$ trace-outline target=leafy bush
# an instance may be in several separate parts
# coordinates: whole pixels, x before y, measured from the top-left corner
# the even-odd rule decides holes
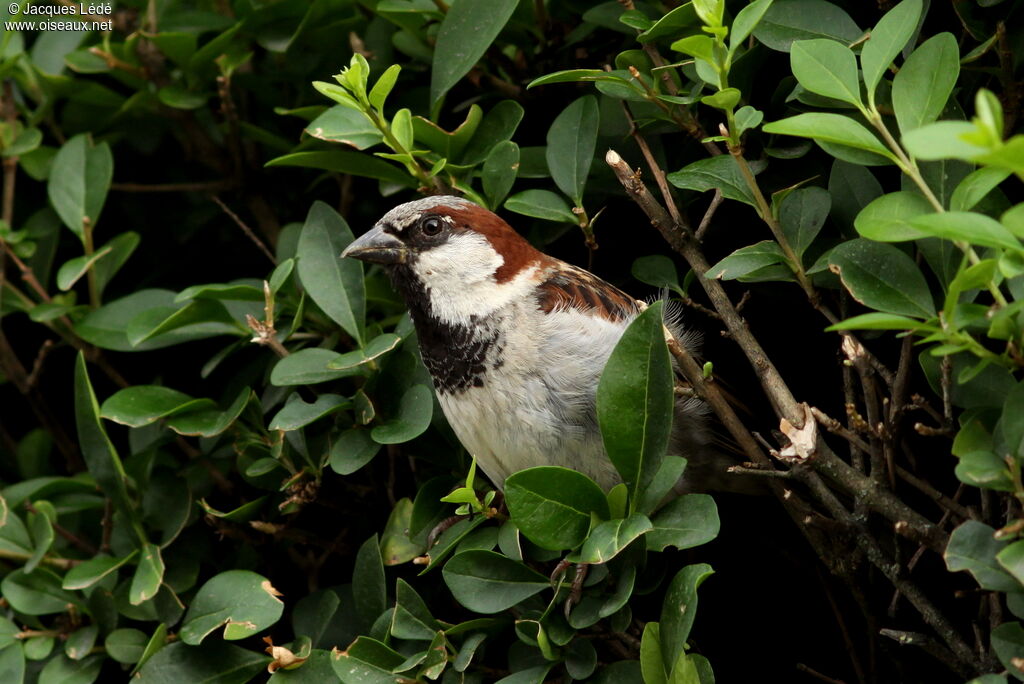
[[[275,681],[709,682],[792,676],[793,671],[860,681],[1006,681],[1024,678],[1024,484],[1024,204],[1024,137],[1020,133],[1020,1],[861,3],[819,0],[694,1],[686,3],[367,0],[123,2],[87,18],[111,23],[88,33],[6,24],[0,42],[2,193],[0,499],[0,671],[5,681],[85,682],[136,674],[143,681]],[[604,441],[625,483],[605,492],[583,475],[560,467],[532,468],[507,478],[502,506],[439,412],[408,316],[380,270],[336,255],[393,204],[438,191],[460,194],[502,214],[535,242],[641,294],[641,283],[668,291],[707,332],[704,364],[663,333],[664,304],[655,302],[632,324],[607,365],[598,396]],[[673,392],[700,395],[715,412],[723,438],[749,462],[733,469],[735,482],[765,484],[775,497],[717,497],[693,493],[663,501],[688,464],[665,454]],[[1,9],[4,21],[44,21],[43,7],[24,0]],[[738,414],[717,376],[724,374],[752,411]],[[778,630],[780,611],[804,623]]]

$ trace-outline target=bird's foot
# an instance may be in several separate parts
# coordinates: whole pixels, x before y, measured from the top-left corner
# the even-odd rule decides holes
[[[555,568],[550,577],[553,584],[557,584],[566,571],[571,565],[575,565],[575,572],[571,585],[569,594],[564,605],[564,612],[567,619],[573,607],[579,603],[581,598],[583,586],[589,570],[589,564],[581,562],[575,564],[566,559],[562,559]]]

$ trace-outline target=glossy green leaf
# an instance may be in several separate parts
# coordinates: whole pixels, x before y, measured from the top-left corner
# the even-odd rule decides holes
[[[566,201],[559,195],[551,191],[539,189],[531,189],[516,194],[508,198],[505,202],[504,207],[511,211],[536,218],[573,224],[577,225],[579,221],[578,217],[574,214]]]
[[[69,604],[79,607],[82,605],[74,595],[62,589],[60,579],[56,574],[44,567],[38,567],[30,574],[20,568],[8,573],[0,583],[0,591],[13,610],[29,615],[44,615],[65,612]]]
[[[148,638],[144,632],[133,628],[120,628],[109,633],[105,638],[104,646],[111,658],[120,663],[127,664],[134,664],[140,660],[144,651]]]
[[[356,617],[363,629],[368,629],[386,608],[386,593],[384,568],[377,535],[374,534],[361,545],[357,553],[353,572],[352,591]]]
[[[504,141],[494,146],[484,163],[482,171],[482,183],[484,191],[490,201],[490,206],[495,207],[499,206],[512,187],[516,178],[519,164],[519,146],[510,141]]]
[[[146,541],[127,489],[127,477],[121,459],[106,433],[100,421],[99,408],[88,374],[84,354],[79,352],[75,367],[74,393],[75,397],[75,412],[78,436],[83,458],[92,476],[120,513],[131,525],[140,540]]]
[[[1013,677],[1019,681],[1024,680],[1024,672],[1016,664],[1024,655],[1024,629],[1020,622],[1005,622],[991,631],[991,646],[1000,662]]]
[[[889,67],[911,38],[918,25],[922,10],[922,0],[904,0],[885,14],[871,31],[869,39],[864,44],[861,51],[861,62],[864,80],[869,96],[869,102],[874,102],[874,91]]]
[[[846,115],[814,112],[801,114],[785,119],[766,124],[762,127],[765,132],[811,138],[821,142],[838,144],[869,152],[894,161],[896,157],[882,143],[877,137],[861,124]]]
[[[597,391],[597,413],[605,447],[609,457],[630,490],[630,511],[635,510],[641,495],[651,483],[658,471],[668,445],[674,408],[673,373],[664,335],[662,320],[664,303],[660,301],[650,306],[633,321],[621,337],[604,368]]]
[[[337,474],[347,475],[357,471],[372,460],[380,449],[381,444],[373,440],[368,429],[353,428],[338,435],[331,447],[329,460],[330,466]]]
[[[592,513],[606,519],[609,514],[606,498],[600,487],[584,474],[566,468],[554,466],[540,466],[513,473],[506,479],[504,488],[507,504],[513,521],[524,536],[543,548],[553,550],[573,549],[583,542],[589,529]]]
[[[328,362],[326,368],[332,371],[347,371],[357,369],[364,366],[375,369],[377,359],[398,347],[401,342],[401,336],[391,333],[383,333],[367,343],[365,348],[339,355]]]
[[[968,520],[956,528],[951,535],[944,556],[947,568],[951,572],[968,570],[982,588],[1002,592],[1021,591],[1020,583],[999,564],[996,557],[1008,544],[994,539],[994,529],[978,521]]]
[[[671,546],[680,550],[707,543],[718,536],[720,525],[717,508],[714,501],[708,494],[686,494],[674,499],[657,511],[651,520],[653,528],[645,538],[648,550],[661,551]]]
[[[928,318],[935,315],[934,303],[925,278],[913,260],[896,247],[863,239],[856,239],[840,244],[830,253],[829,268],[837,272],[850,293],[856,300],[869,307],[883,312],[916,317]]]
[[[756,207],[754,198],[744,180],[735,160],[729,155],[719,155],[691,163],[679,171],[667,174],[668,181],[676,187],[703,192],[710,190],[720,190],[724,198],[740,201]]]
[[[1022,241],[996,220],[976,212],[945,212],[924,215],[910,220],[909,224],[923,234],[953,240],[959,240],[982,246],[1007,248],[1013,250],[1022,249]]]
[[[948,158],[954,158],[970,160],[980,157],[987,149],[969,141],[977,134],[977,128],[971,123],[963,121],[940,121],[912,129],[903,135],[902,142],[907,151],[920,160],[936,160]]]
[[[32,554],[23,566],[25,573],[32,573],[49,551],[55,540],[56,534],[54,528],[58,515],[52,504],[47,501],[36,501],[34,505],[37,512],[29,512],[27,519],[27,528],[31,533],[34,549]]]
[[[343,682],[357,684],[394,684],[398,678],[394,675],[395,670],[401,668],[406,659],[388,646],[381,642],[366,636],[359,636],[344,652],[334,651],[331,655],[331,664],[335,674]]]
[[[340,259],[341,252],[354,240],[354,236],[343,218],[325,203],[317,201],[311,207],[300,235],[297,249],[298,263],[298,272],[304,287],[315,303],[361,346],[365,321],[365,294],[362,262],[355,259]]]
[[[186,394],[168,387],[149,385],[137,385],[122,389],[104,401],[100,408],[100,417],[131,427],[141,427],[152,423],[162,418],[193,410],[215,407],[215,403],[208,399],[195,399]]]
[[[546,159],[553,179],[560,190],[573,199],[576,206],[582,206],[582,196],[594,155],[599,123],[599,111],[596,98],[590,94],[576,100],[563,110],[552,123],[547,134]]]
[[[110,248],[104,248],[97,251],[90,255],[85,255],[73,258],[64,263],[57,272],[56,281],[58,287],[62,290],[67,291],[72,287],[95,266],[97,262],[101,260],[111,252]]]
[[[198,410],[176,413],[167,418],[167,426],[180,435],[211,437],[222,433],[238,419],[248,402],[255,401],[253,391],[248,388],[243,388],[227,409],[222,411],[219,407],[207,408],[202,408]]]
[[[813,39],[794,42],[791,46],[790,57],[792,72],[804,88],[820,95],[856,105],[861,105],[860,88],[856,59],[851,49],[840,43],[829,39]]]
[[[350,366],[343,370],[332,370],[328,368],[329,364],[340,359],[343,355],[327,349],[317,348],[305,348],[279,360],[272,370],[270,380],[272,384],[279,386],[289,386],[320,383],[357,374],[362,371],[357,364]]]
[[[838,6],[823,0],[776,0],[753,31],[754,37],[775,51],[789,52],[793,41],[820,38],[829,38],[847,44],[851,43],[861,37],[862,31],[844,10]]]
[[[53,160],[48,183],[48,195],[54,210],[69,229],[84,240],[83,222],[87,219],[93,227],[98,221],[111,183],[113,171],[113,158],[108,144],[104,142],[97,145],[92,142],[87,134],[79,134],[69,139],[61,148]]]
[[[873,330],[908,330],[917,329],[922,326],[921,321],[893,314],[873,312],[852,317],[830,326],[825,329],[829,331],[862,329]]]
[[[221,333],[240,335],[245,334],[222,302],[214,300],[193,300],[179,307],[161,307],[142,312],[131,320],[125,330],[126,337],[131,345],[137,347],[149,341],[184,328],[204,326],[209,330]]]
[[[96,556],[70,569],[65,576],[62,583],[62,588],[66,590],[78,590],[90,587],[135,558],[137,551],[133,552],[121,558],[116,558],[108,556]]]
[[[1009,170],[990,167],[985,167],[972,172],[959,183],[953,193],[950,202],[950,210],[955,212],[960,211],[970,211],[993,190],[1001,184],[1010,174]],[[1018,233],[1018,237],[1024,237]]]
[[[430,98],[432,104],[436,104],[476,63],[496,38],[510,18],[517,5],[516,0],[495,0],[487,3],[455,3],[445,15],[437,35],[431,73]]]
[[[359,150],[363,150],[381,143],[383,139],[383,134],[363,112],[337,105],[328,109],[310,123],[304,131],[317,139],[345,144]]]
[[[828,191],[818,187],[798,188],[787,196],[780,206],[779,221],[790,246],[798,257],[802,257],[820,231],[831,209],[831,197]]]
[[[897,242],[927,237],[928,234],[912,226],[909,220],[934,212],[933,207],[923,196],[915,192],[899,191],[878,197],[868,204],[857,216],[854,223],[856,230],[862,237],[881,242]]]
[[[644,626],[640,647],[640,663],[642,671],[644,684],[668,684],[667,676],[662,653],[660,635],[660,623],[651,621]]]
[[[396,414],[386,422],[373,428],[371,432],[372,439],[381,444],[394,444],[410,441],[424,432],[429,427],[433,412],[433,391],[425,385],[417,384],[410,387],[402,396]]]
[[[299,429],[317,420],[348,406],[350,402],[346,398],[336,394],[321,394],[312,402],[305,402],[298,393],[291,395],[285,405],[274,417],[268,425],[268,429],[290,431]]]
[[[708,278],[716,278],[724,280],[740,279],[759,270],[769,266],[785,264],[786,258],[777,242],[766,240],[749,246],[740,248],[710,267],[704,275]]]
[[[491,551],[481,550],[472,550],[455,555],[443,568],[443,579],[458,602],[468,609],[478,613],[491,614],[505,610],[551,586],[547,578],[524,565]]]
[[[247,570],[230,570],[216,575],[203,585],[193,599],[181,627],[180,636],[184,643],[193,646],[200,644],[210,633],[224,625],[223,639],[234,640],[246,638],[274,624],[281,618],[284,603],[278,598],[279,594],[265,577]]]
[[[651,521],[644,514],[636,513],[627,518],[605,521],[595,527],[586,540],[579,555],[581,561],[587,563],[606,563],[625,549],[631,542],[654,529]]]
[[[184,682],[207,682],[211,684],[243,684],[265,669],[270,659],[262,653],[215,640],[200,647],[192,646],[182,642],[172,643],[161,649],[148,659],[138,673],[139,681],[151,684],[180,684]]]
[[[773,0],[755,0],[742,8],[736,15],[733,21],[729,35],[729,52],[734,54],[754,30],[772,5]]]
[[[959,75],[959,49],[955,37],[949,33],[941,33],[930,38],[915,49],[896,75],[893,82],[892,101],[900,131],[904,134],[936,120],[943,110]]]
[[[667,288],[681,295],[683,291],[680,285],[675,265],[671,259],[664,255],[652,255],[638,258],[632,263],[631,274],[640,282],[660,288]]]
[[[92,684],[98,677],[102,668],[104,660],[102,656],[95,655],[79,660],[73,660],[62,654],[50,659],[39,673],[38,684]]]
[[[671,671],[680,654],[684,652],[686,643],[697,612],[697,588],[714,572],[708,564],[696,564],[685,567],[676,574],[668,588],[662,608],[660,626],[661,648],[666,671]]]
[[[376,158],[352,151],[303,151],[284,155],[266,162],[265,166],[272,167],[294,166],[321,169],[338,173],[347,173],[363,177],[373,178],[406,187],[415,187],[417,183],[416,179],[398,167]]]
[[[398,579],[396,589],[396,604],[391,629],[392,636],[403,639],[432,641],[439,627],[438,623],[431,615],[424,601],[409,584],[402,579]]]

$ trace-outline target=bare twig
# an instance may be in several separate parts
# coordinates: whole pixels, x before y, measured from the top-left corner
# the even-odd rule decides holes
[[[695,236],[698,241],[702,241],[704,236],[711,225],[711,221],[718,208],[722,204],[724,197],[720,189],[716,188],[711,201],[696,231]]]
[[[188,192],[200,192],[213,193],[225,191],[237,187],[237,183],[229,179],[197,182],[165,183],[149,184],[125,182],[116,182],[111,184],[111,190],[133,193]]]
[[[273,254],[269,249],[259,238],[252,229],[217,196],[213,194],[209,194],[210,198],[240,227],[245,234],[260,250],[272,263],[276,265],[276,260]]]

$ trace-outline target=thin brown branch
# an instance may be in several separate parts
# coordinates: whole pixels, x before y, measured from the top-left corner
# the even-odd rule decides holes
[[[266,245],[262,242],[251,228],[217,196],[211,193],[210,197],[242,230],[245,235],[249,238],[272,263],[276,265],[276,259],[273,254]]]
[[[711,201],[705,213],[698,226],[695,236],[698,241],[702,241],[711,224],[712,218],[723,201],[724,197],[720,189],[716,188]]]
[[[115,182],[111,184],[111,190],[133,193],[190,192],[200,192],[213,193],[225,191],[237,187],[237,183],[229,179],[213,180],[214,181],[151,184],[124,182]]]
[[[823,674],[803,663],[796,663],[796,669],[809,675],[814,678],[827,684],[846,684],[844,680],[834,679]]]
[[[731,336],[742,349],[779,417],[785,418],[798,429],[804,425],[804,409],[796,400],[780,374],[735,308],[718,279],[700,277],[698,279],[715,308],[719,313]],[[929,547],[940,551],[945,548],[946,535],[932,523],[898,499],[891,492],[880,487],[837,457],[819,436],[815,451],[814,465],[817,470],[893,522],[904,521],[911,525],[922,538],[929,540]],[[640,207],[673,249],[680,253],[699,275],[711,269],[686,222],[676,223],[650,192],[640,178],[614,150],[608,150],[606,161],[630,196]]]

